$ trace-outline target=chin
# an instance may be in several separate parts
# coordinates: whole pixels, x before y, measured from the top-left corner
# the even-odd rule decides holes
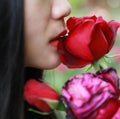
[[[47,59],[45,64],[44,62],[44,65],[42,69],[53,69],[60,65],[61,62],[60,61],[58,53],[57,55],[54,55],[50,54],[52,55],[48,58]]]
[[[60,61],[55,61],[57,62],[52,62],[47,64],[46,62],[46,65],[41,69],[53,69],[59,66],[60,65]]]
[[[29,66],[40,69],[47,70],[53,69],[60,65],[60,60],[49,60],[51,59],[47,60],[46,61],[41,63],[42,62],[33,63],[35,64],[29,65]]]
[[[25,62],[25,66],[27,67],[31,67],[41,69],[45,70],[43,69],[53,69],[60,65],[60,60],[58,55],[52,55],[52,54],[48,56],[43,58],[40,60],[38,60],[42,57],[39,58],[39,56],[36,60],[36,58],[31,60],[27,60],[27,62]]]
[[[46,64],[39,65],[39,64],[25,65],[25,67],[31,67],[39,69],[48,70],[53,69],[60,65],[60,61],[59,63],[55,63],[55,61],[53,65],[52,63],[50,64],[46,63]]]

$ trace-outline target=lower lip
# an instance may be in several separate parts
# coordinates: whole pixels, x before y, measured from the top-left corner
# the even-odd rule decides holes
[[[59,40],[54,40],[50,42],[50,45],[54,47],[57,47],[59,42]]]
[[[67,33],[67,30],[64,30],[64,31],[57,36],[57,37],[50,41],[51,46],[56,47],[57,47],[60,39],[62,39],[59,37]]]

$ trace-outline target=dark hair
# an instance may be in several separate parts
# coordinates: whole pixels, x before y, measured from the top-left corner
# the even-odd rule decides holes
[[[23,89],[25,81],[27,81],[23,79],[29,79],[30,77],[33,78],[37,78],[42,76],[42,72],[44,71],[37,69],[33,70],[33,68],[28,68],[24,69],[24,39],[23,32],[24,32],[23,23],[24,19],[23,21],[24,15],[23,17],[24,12],[23,5],[24,7],[23,1],[25,0],[0,0],[0,119],[24,119],[24,116],[24,115],[28,115],[29,113],[26,109],[27,106],[25,106],[25,111],[24,108]],[[38,117],[38,114],[36,117],[44,119],[55,119],[55,116],[51,114],[50,116],[40,116]],[[26,117],[25,119],[34,119],[33,117],[29,117],[32,115],[33,116],[34,115],[33,113],[29,116],[25,116]]]
[[[24,80],[23,82],[24,67],[23,60],[24,56],[23,51],[23,1],[21,0],[0,0],[0,119],[23,119],[22,114],[23,116],[23,101],[22,96],[23,88]]]

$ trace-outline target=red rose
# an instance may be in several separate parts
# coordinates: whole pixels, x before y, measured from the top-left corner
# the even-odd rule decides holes
[[[109,52],[113,45],[115,40],[117,30],[120,26],[120,23],[113,21],[114,20],[107,22],[101,17],[91,16],[90,17],[89,16],[87,17],[78,18],[74,17],[69,18],[67,22],[67,26],[69,31],[68,36],[67,36],[63,38],[65,40],[60,40],[59,45],[58,43],[58,48],[60,55],[61,62],[62,62],[70,68],[83,67],[88,64],[92,63],[92,62],[96,61],[107,53]]]
[[[30,104],[34,106],[40,110],[44,112],[49,112],[53,110],[53,108],[48,104],[47,100],[51,101],[52,102],[57,102],[59,99],[59,97],[56,91],[51,88],[51,87],[44,83],[36,80],[35,79],[31,79],[27,81],[24,87],[24,97],[26,101]]]

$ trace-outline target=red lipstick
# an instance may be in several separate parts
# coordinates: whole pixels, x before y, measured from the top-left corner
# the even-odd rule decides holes
[[[59,34],[51,40],[50,39],[50,44],[55,47],[57,47],[58,44],[60,39],[65,36],[63,35],[66,35],[67,31],[68,30],[65,30]]]

